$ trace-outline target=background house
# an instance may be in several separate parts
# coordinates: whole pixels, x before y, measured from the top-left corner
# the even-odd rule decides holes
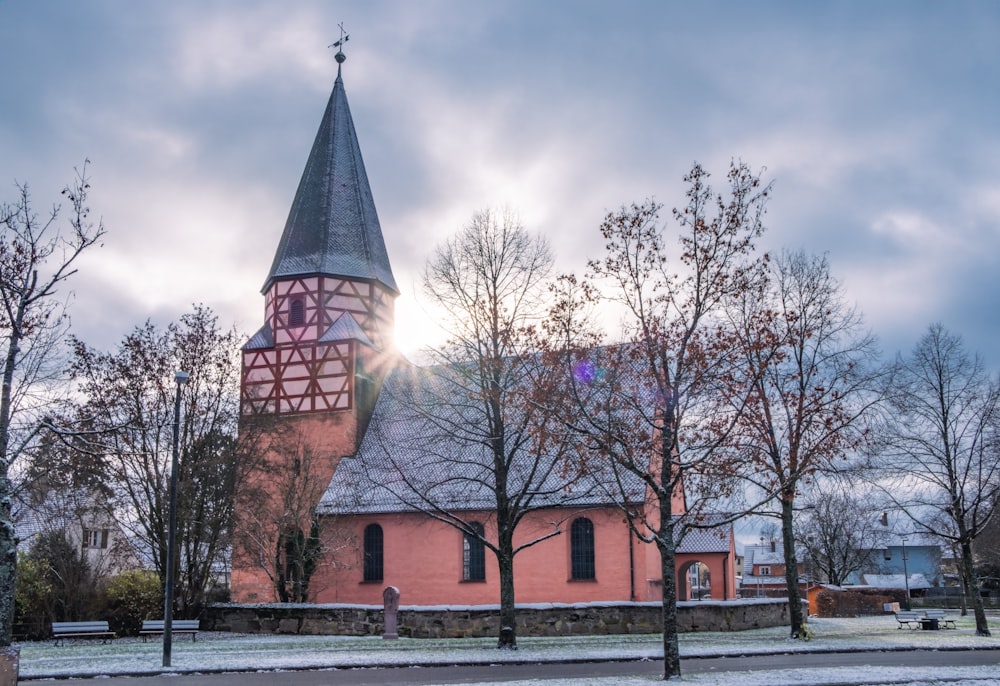
[[[143,567],[142,559],[137,549],[116,520],[101,505],[97,496],[82,489],[47,490],[44,494],[23,491],[14,501],[13,510],[19,552],[27,553],[43,534],[62,534],[86,561],[94,577],[113,576],[125,570]]]
[[[848,576],[847,585],[869,584],[875,577],[883,577],[878,585],[899,581],[898,588],[903,588],[904,574],[922,579],[913,579],[916,585],[910,589],[937,587],[945,585],[942,569],[942,549],[940,544],[918,539],[872,550],[861,569]]]
[[[786,567],[783,549],[777,540],[773,540],[759,545],[747,545],[744,549],[742,575],[740,582],[740,596],[744,598],[765,597],[787,597]],[[803,566],[801,562],[797,566],[801,590],[805,592],[809,582],[803,570]]]

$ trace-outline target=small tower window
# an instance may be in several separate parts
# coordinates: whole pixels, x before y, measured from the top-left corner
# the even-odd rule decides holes
[[[305,323],[304,304],[302,298],[295,298],[291,300],[289,308],[289,326],[294,327],[303,326]]]

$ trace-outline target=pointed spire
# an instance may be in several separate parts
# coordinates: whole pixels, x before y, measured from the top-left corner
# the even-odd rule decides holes
[[[338,75],[303,173],[271,268],[263,288],[265,293],[275,279],[318,274],[377,281],[398,294],[390,265],[340,72],[340,66],[346,58],[342,51],[345,35],[335,46],[342,49],[337,53]]]

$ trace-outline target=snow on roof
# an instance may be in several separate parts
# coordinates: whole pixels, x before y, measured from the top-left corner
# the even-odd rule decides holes
[[[862,577],[862,583],[869,586],[877,588],[896,589],[902,589],[906,587],[905,576],[902,574],[864,574]],[[924,574],[915,574],[909,574],[908,586],[911,590],[932,588],[932,584],[927,579]]]
[[[708,553],[712,552],[725,553],[730,551],[731,528],[729,525],[719,525],[718,528],[704,529],[691,529],[685,535],[677,549],[676,553]],[[722,516],[715,518],[717,521]]]
[[[91,495],[82,489],[71,489],[53,489],[46,493],[44,498],[36,500],[26,494],[22,493],[12,499],[12,516],[19,548],[25,550],[32,544],[34,537],[44,532],[65,530],[76,523],[78,513],[94,508],[94,501]]]
[[[783,553],[768,551],[756,551],[753,560],[754,564],[784,564],[784,557]]]
[[[496,497],[488,484],[492,484],[493,456],[485,437],[476,435],[476,427],[484,425],[473,404],[452,400],[461,389],[461,370],[438,367],[403,367],[390,371],[379,394],[371,422],[356,455],[343,457],[317,509],[320,514],[334,515],[417,511],[425,496],[443,509],[460,511],[493,510],[496,506]],[[615,505],[620,499],[613,476],[592,470],[571,474],[558,455],[531,455],[531,447],[523,449],[523,460],[513,460],[508,475],[510,492],[531,492],[532,507]],[[641,502],[645,494],[644,483],[635,478],[628,482],[628,501]],[[517,437],[512,431],[507,440],[531,440],[527,433]],[[433,418],[420,408],[433,407]]]

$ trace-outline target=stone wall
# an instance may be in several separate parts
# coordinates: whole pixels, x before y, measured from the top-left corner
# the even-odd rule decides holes
[[[328,635],[381,635],[383,628],[383,606],[292,604],[215,604],[207,608],[201,624],[203,630],[255,633]],[[603,603],[518,605],[516,614],[517,636],[549,636],[659,633],[662,629],[660,603]],[[734,631],[788,624],[788,600],[755,599],[735,601],[706,601],[678,603],[678,629],[682,632],[705,631]],[[428,638],[492,637],[499,634],[498,606],[432,607],[401,606],[398,617],[398,634],[405,637]]]

